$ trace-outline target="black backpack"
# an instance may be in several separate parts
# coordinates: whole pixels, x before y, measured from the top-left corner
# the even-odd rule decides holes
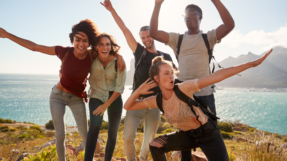
[[[188,104],[192,112],[196,117],[195,120],[201,124],[198,120],[198,117],[200,116],[197,116],[192,106],[195,106],[200,108],[204,114],[208,116],[208,117],[214,121],[217,121],[215,120],[219,119],[216,115],[212,113],[207,105],[201,100],[197,96],[193,95],[194,99],[194,100],[189,97],[179,89],[178,84],[174,85],[174,89],[173,89],[177,97],[182,101]],[[157,105],[161,112],[164,113],[162,105],[162,94],[161,92],[157,94],[156,99]]]
[[[138,69],[142,64],[143,62],[143,60],[145,57],[147,53],[147,51],[145,48],[139,60],[137,60],[139,61],[135,60],[135,71],[133,72],[136,73]],[[134,74],[133,81],[133,88],[131,89],[136,90],[135,87],[135,83],[137,79],[135,75],[136,74]],[[164,54],[162,52],[158,51],[160,55],[164,57],[165,58]]]

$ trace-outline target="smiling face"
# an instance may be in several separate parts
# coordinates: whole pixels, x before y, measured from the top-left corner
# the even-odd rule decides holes
[[[147,49],[150,49],[154,47],[154,39],[150,37],[149,32],[149,30],[144,30],[146,31],[141,31],[140,34],[141,39],[143,44],[144,44]]]
[[[154,77],[154,78],[157,82],[159,84],[160,88],[171,89],[173,89],[174,85],[174,71],[172,67],[168,64],[163,64],[159,66],[159,75]]]
[[[111,42],[109,38],[107,37],[101,37],[96,47],[97,52],[98,50],[98,55],[100,59],[105,59],[109,56],[111,49]]]
[[[80,54],[84,54],[87,50],[87,49],[89,46],[90,45],[89,42],[88,36],[83,32],[77,32],[74,37],[74,41],[73,41],[75,52],[75,53]]]
[[[187,8],[185,11],[185,17],[184,19],[186,23],[187,28],[190,29],[199,28],[202,18],[202,16],[196,9],[189,7],[191,8]]]

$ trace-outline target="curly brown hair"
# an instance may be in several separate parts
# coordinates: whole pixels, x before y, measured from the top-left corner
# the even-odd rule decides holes
[[[75,34],[79,33],[77,32],[82,32],[86,34],[88,37],[89,43],[91,47],[96,44],[96,37],[100,35],[100,31],[98,27],[93,21],[89,19],[84,19],[86,20],[82,20],[78,23],[74,25],[73,24],[72,31],[69,35],[71,43],[73,44]]]
[[[96,40],[97,40],[96,43],[97,44],[99,43],[101,38],[104,37],[106,37],[110,40],[111,44],[111,49],[110,53],[111,55],[115,55],[118,54],[121,47],[118,45],[114,37],[111,35],[107,33],[103,33],[99,35]],[[92,49],[93,47],[93,50],[95,50],[93,45]]]

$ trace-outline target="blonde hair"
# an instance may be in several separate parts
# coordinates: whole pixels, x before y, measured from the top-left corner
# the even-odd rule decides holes
[[[165,59],[161,56],[155,56],[157,57],[153,58],[152,63],[152,65],[149,70],[149,75],[152,81],[153,79],[154,81],[154,76],[158,76],[160,71],[159,66],[164,64],[168,64],[169,65],[173,68],[175,74],[176,72],[177,74],[178,70],[176,70],[173,66],[172,62],[167,60],[163,60]]]

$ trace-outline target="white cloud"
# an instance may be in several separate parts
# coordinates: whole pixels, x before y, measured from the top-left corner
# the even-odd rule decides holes
[[[275,46],[280,46],[287,47],[287,23],[286,25],[281,27],[277,30],[270,32],[266,32],[263,30],[255,30],[248,33],[246,35],[242,34],[240,30],[236,30],[231,32],[222,42],[221,45],[227,45],[233,48],[237,48],[243,45],[250,45],[259,46],[260,52],[265,51]]]

